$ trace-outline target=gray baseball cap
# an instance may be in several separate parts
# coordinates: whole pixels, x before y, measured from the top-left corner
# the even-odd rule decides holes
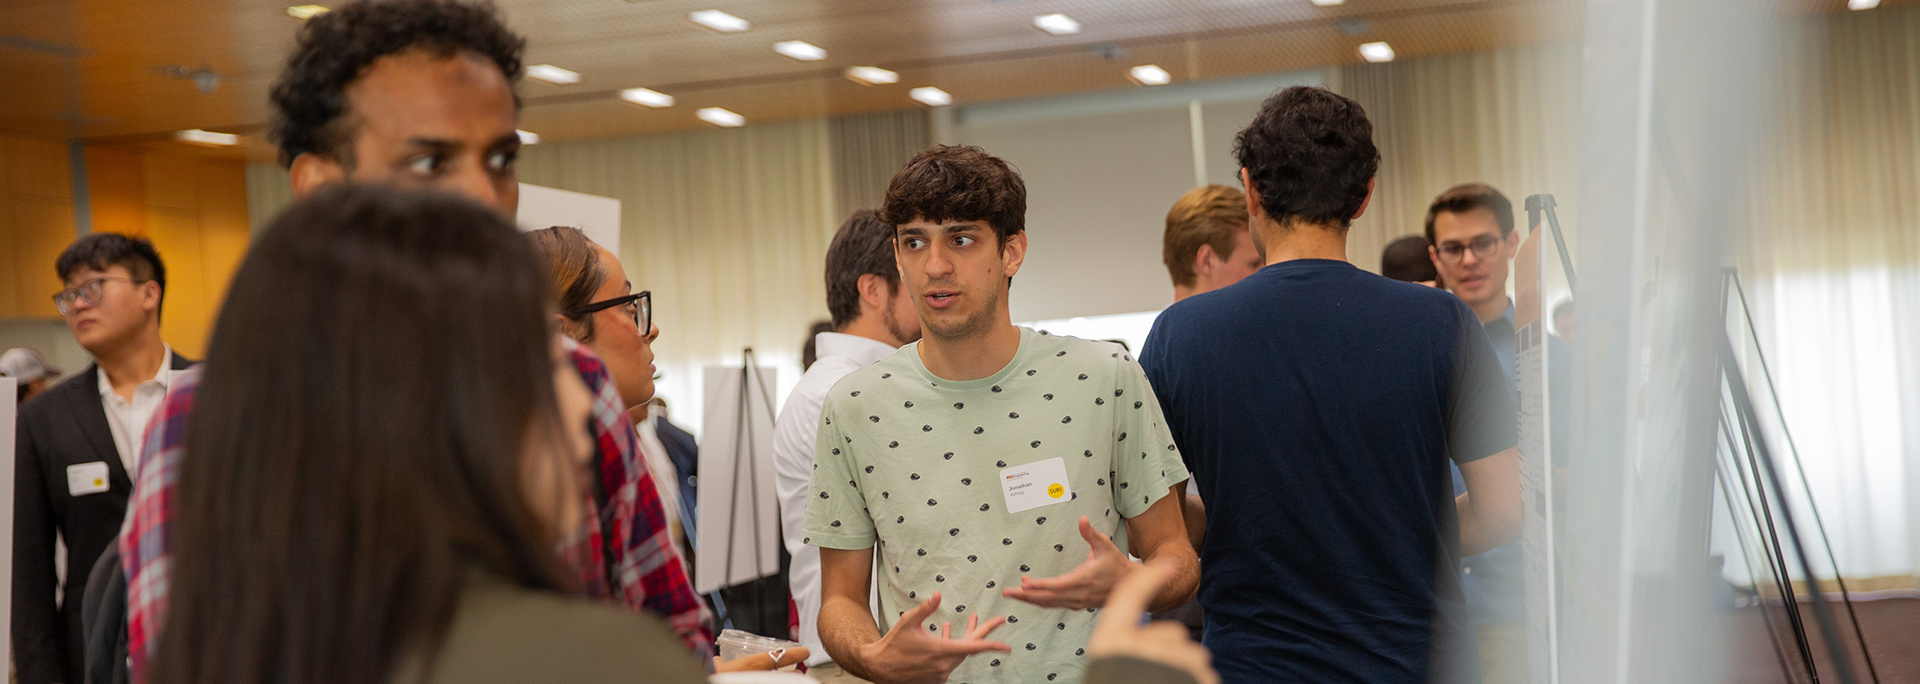
[[[0,377],[14,378],[23,384],[44,378],[52,378],[62,375],[62,371],[53,367],[35,350],[22,347],[11,349],[0,355]]]

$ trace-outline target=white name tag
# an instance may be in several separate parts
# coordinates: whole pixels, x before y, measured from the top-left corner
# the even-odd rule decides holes
[[[1008,512],[1017,513],[1036,508],[1070,501],[1073,497],[1063,458],[1049,459],[1000,470],[1001,482]]]
[[[109,469],[107,464],[101,461],[69,465],[66,469],[70,495],[75,497],[109,491]]]

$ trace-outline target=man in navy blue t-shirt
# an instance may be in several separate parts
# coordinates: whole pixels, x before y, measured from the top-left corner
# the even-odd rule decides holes
[[[1208,508],[1199,599],[1206,611],[1205,641],[1224,682],[1362,682],[1376,684],[1478,681],[1477,659],[1455,569],[1461,554],[1476,554],[1517,537],[1521,519],[1515,400],[1474,312],[1448,292],[1373,276],[1346,262],[1346,231],[1370,198],[1379,158],[1365,114],[1357,103],[1321,88],[1293,87],[1273,96],[1235,142],[1255,233],[1265,242],[1267,267],[1235,285],[1180,301],[1160,315],[1140,358]],[[1468,493],[1454,497],[1447,466],[1450,459],[1462,470]]]

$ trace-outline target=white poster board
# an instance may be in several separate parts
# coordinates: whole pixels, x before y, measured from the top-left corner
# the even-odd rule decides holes
[[[6,560],[0,561],[0,587],[12,587],[12,557],[13,505],[17,416],[17,378],[0,378],[0,548],[9,550]],[[0,625],[0,662],[11,662],[11,619]],[[0,593],[0,615],[11,616],[11,590]]]
[[[775,486],[772,440],[775,418],[776,367],[756,366],[751,374],[742,368],[709,366],[703,369],[704,391],[703,440],[699,454],[698,538],[695,589],[702,594],[778,573],[781,542],[778,501]]]
[[[1557,571],[1555,564],[1553,468],[1549,424],[1549,348],[1546,318],[1542,314],[1545,274],[1544,261],[1548,238],[1537,225],[1520,247],[1514,262],[1515,281],[1516,371],[1519,409],[1519,441],[1524,509],[1523,544],[1529,680],[1533,684],[1558,684],[1558,661]]]
[[[582,229],[588,238],[617,255],[620,251],[621,217],[621,202],[617,199],[569,191],[520,182],[520,195],[516,221],[524,232],[556,226],[570,226]]]

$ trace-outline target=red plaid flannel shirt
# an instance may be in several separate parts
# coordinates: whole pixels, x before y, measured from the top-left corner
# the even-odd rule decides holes
[[[568,353],[594,396],[592,434],[597,444],[599,486],[586,494],[588,519],[582,521],[579,534],[563,542],[557,553],[579,573],[581,591],[602,599],[616,595],[619,602],[636,612],[646,610],[662,617],[702,661],[714,654],[709,615],[691,585],[684,564],[672,542],[659,495],[639,453],[636,435],[602,361],[592,352],[569,342]],[[185,371],[175,378],[158,420],[151,422],[142,453],[138,477],[119,542],[128,586],[128,651],[133,681],[140,682],[166,615],[171,554],[169,528],[186,426],[198,380],[198,368]],[[608,551],[607,538],[621,540]],[[609,587],[609,572],[616,581]]]

